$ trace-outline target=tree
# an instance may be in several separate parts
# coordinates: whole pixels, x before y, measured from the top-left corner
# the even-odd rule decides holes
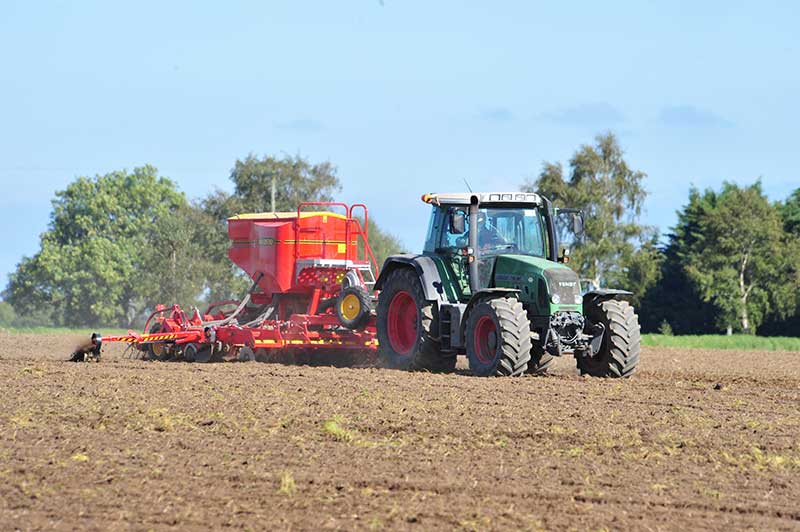
[[[208,275],[213,268],[208,258],[201,236],[210,221],[202,211],[189,203],[184,203],[156,218],[147,230],[145,237],[149,244],[142,253],[142,267],[136,271],[134,284],[140,287],[139,298],[148,303],[158,302],[166,304],[179,303],[183,305],[196,304],[206,288]]]
[[[796,189],[780,207],[780,213],[787,236],[787,246],[783,253],[797,258],[788,260],[791,268],[790,274],[797,286],[800,286],[800,189]],[[795,309],[790,317],[783,319],[774,316],[767,319],[759,329],[758,334],[788,336],[800,336],[800,291],[796,291],[796,300]]]
[[[20,315],[46,312],[52,316],[53,323],[71,326],[96,325],[113,325],[126,326],[151,303],[141,298],[144,289],[140,272],[149,267],[146,261],[151,246],[160,244],[151,237],[158,232],[157,221],[186,205],[186,199],[169,179],[159,177],[154,166],[143,166],[129,172],[122,170],[93,178],[79,177],[64,190],[56,193],[48,229],[41,236],[41,249],[32,257],[24,257],[10,277],[5,297]]]
[[[796,279],[791,278],[793,256],[785,251],[793,246],[788,240],[779,211],[765,196],[759,182],[744,188],[726,182],[718,194],[706,190],[703,213],[699,217],[694,241],[685,254],[685,269],[688,277],[695,285],[704,301],[712,303],[716,306],[719,325],[752,334],[767,315],[788,316],[796,306]]]
[[[716,311],[714,304],[704,301],[697,288],[687,275],[685,268],[686,261],[692,250],[697,248],[702,237],[701,221],[709,209],[713,208],[714,194],[709,191],[701,195],[696,189],[691,189],[689,197],[689,202],[678,214],[678,223],[667,236],[668,242],[661,252],[660,273],[658,280],[643,296],[640,314],[642,330],[656,333],[664,322],[677,334],[708,334],[716,332],[717,326],[714,318]]]
[[[234,195],[237,208],[241,211],[262,212],[271,210],[271,198],[273,178],[275,182],[275,211],[294,211],[301,202],[318,201],[332,201],[334,193],[342,189],[336,173],[336,167],[328,161],[314,164],[299,155],[285,156],[281,159],[269,155],[260,159],[251,154],[243,160],[236,161],[230,175],[235,188]]]
[[[780,208],[780,212],[786,232],[794,235],[800,238],[800,188],[797,188]]]
[[[634,293],[630,298],[631,304],[639,310],[640,314],[650,311],[643,307],[642,303],[648,291],[660,281],[662,276],[662,264],[666,258],[658,246],[657,236],[653,235],[650,239],[644,242],[639,248],[625,254],[621,260],[623,267],[620,275],[611,281],[615,286],[621,286]]]
[[[13,325],[16,319],[16,314],[12,306],[6,301],[0,301],[0,327],[8,327]]]
[[[405,249],[397,237],[382,229],[378,225],[372,218],[369,222],[369,243],[379,269],[383,267],[383,264],[386,258],[391,255],[405,252]],[[360,255],[363,256],[362,252],[359,250]]]
[[[610,132],[596,136],[594,145],[581,145],[569,162],[569,176],[565,176],[562,164],[545,162],[539,176],[533,181],[527,180],[521,190],[540,193],[560,206],[581,209],[585,216],[585,237],[574,245],[570,258],[581,276],[592,280],[598,286],[614,283],[635,284],[638,290],[645,290],[657,275],[657,268],[652,268],[647,263],[654,255],[655,230],[637,223],[646,194],[642,184],[645,173],[631,169],[624,159],[622,150],[615,136]],[[638,254],[637,248],[645,249],[643,256]]]

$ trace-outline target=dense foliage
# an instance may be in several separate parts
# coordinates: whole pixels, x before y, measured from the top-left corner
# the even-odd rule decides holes
[[[791,231],[793,210],[785,205],[770,203],[763,192],[759,181],[745,188],[726,182],[720,190],[690,191],[689,202],[679,213],[679,219],[664,248],[661,279],[645,296],[642,303],[643,328],[651,331],[665,323],[677,334],[722,332],[765,333],[780,335],[800,334],[792,317],[797,314],[800,258],[799,236]],[[761,324],[770,324],[766,330],[760,330]]]

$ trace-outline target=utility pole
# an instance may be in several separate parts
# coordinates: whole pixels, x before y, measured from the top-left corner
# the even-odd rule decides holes
[[[271,211],[274,213],[276,209],[275,208],[276,185],[276,176],[274,175],[272,176],[271,191]]]

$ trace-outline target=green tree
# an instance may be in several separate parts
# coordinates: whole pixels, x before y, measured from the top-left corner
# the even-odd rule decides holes
[[[197,304],[208,284],[208,279],[212,266],[207,256],[201,236],[210,220],[201,210],[190,204],[184,203],[157,217],[146,231],[145,237],[149,244],[142,253],[142,268],[138,269],[133,280],[135,285],[141,287],[138,296],[149,306],[156,301],[165,304],[178,303],[184,305]]]
[[[186,199],[169,179],[159,177],[154,166],[143,166],[129,172],[122,170],[93,178],[79,177],[64,190],[56,193],[48,229],[41,236],[41,249],[32,257],[25,257],[10,276],[6,297],[19,314],[35,314],[45,311],[52,316],[53,323],[71,326],[96,325],[113,325],[126,326],[151,303],[141,298],[145,290],[140,273],[148,268],[147,258],[151,252],[150,247],[160,243],[150,239],[157,231],[157,221],[186,205]]]
[[[230,175],[234,188],[235,206],[241,211],[262,212],[270,210],[273,178],[275,182],[275,210],[280,211],[293,211],[301,202],[318,201],[332,201],[335,193],[341,190],[341,185],[336,173],[336,167],[328,161],[315,164],[298,155],[279,158],[268,156],[258,158],[251,154],[244,159],[236,161]]]
[[[560,163],[544,163],[542,170],[536,179],[526,181],[521,190],[540,193],[560,206],[581,209],[585,216],[585,237],[572,248],[572,262],[582,277],[591,279],[597,287],[609,284],[632,285],[638,290],[645,290],[657,277],[658,268],[647,264],[655,255],[655,230],[637,223],[646,194],[642,184],[645,173],[631,169],[625,160],[623,151],[613,133],[597,135],[594,145],[581,145],[569,162],[569,176]]]
[[[791,267],[790,275],[798,286],[800,286],[800,189],[796,189],[780,207],[780,211],[788,241],[784,253],[797,258],[788,260]],[[787,336],[800,336],[800,291],[796,291],[796,303],[793,315],[785,319],[773,317],[765,322],[763,326],[759,328],[759,334]]]
[[[686,274],[694,283],[703,299],[714,304],[717,310],[717,321],[719,325],[752,334],[767,315],[788,316],[796,306],[796,279],[792,279],[792,267],[793,253],[787,253],[793,246],[784,230],[778,208],[769,202],[762,190],[760,181],[750,186],[741,188],[731,183],[725,183],[720,193],[705,191],[705,210],[699,218],[695,242],[684,255]]]
[[[791,196],[779,207],[785,230],[790,233],[800,238],[800,187],[791,194]]]
[[[16,314],[11,304],[6,301],[0,301],[0,327],[9,327],[13,325],[16,319]]]
[[[404,247],[397,237],[384,230],[372,219],[369,220],[368,236],[371,249],[376,260],[378,269],[382,268],[383,264],[388,256],[395,254],[407,252]],[[363,257],[362,251],[358,251]]]
[[[630,298],[632,305],[639,310],[640,314],[649,312],[642,304],[648,291],[660,281],[662,274],[662,267],[665,257],[658,245],[657,236],[653,236],[636,249],[627,251],[621,258],[623,269],[611,282],[634,293]]]
[[[707,211],[713,208],[715,197],[713,192],[708,191],[703,195],[693,188],[690,192],[688,204],[678,214],[678,222],[667,237],[667,244],[661,252],[660,271],[657,282],[645,293],[640,306],[640,317],[642,329],[648,332],[657,332],[664,322],[677,334],[709,334],[718,331],[714,317],[717,311],[712,303],[704,301],[694,283],[688,278],[685,267],[687,257],[697,248],[702,237],[701,221]]]

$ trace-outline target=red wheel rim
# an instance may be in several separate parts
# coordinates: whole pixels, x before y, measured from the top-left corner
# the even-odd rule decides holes
[[[393,350],[397,353],[404,356],[410,355],[417,339],[417,306],[412,296],[407,291],[399,291],[394,296],[389,306],[387,318],[387,332],[389,341]]]
[[[493,362],[496,356],[497,348],[498,344],[497,339],[497,328],[493,319],[487,316],[481,316],[476,325],[473,339],[475,348],[475,353],[479,362],[483,364],[488,364]]]

